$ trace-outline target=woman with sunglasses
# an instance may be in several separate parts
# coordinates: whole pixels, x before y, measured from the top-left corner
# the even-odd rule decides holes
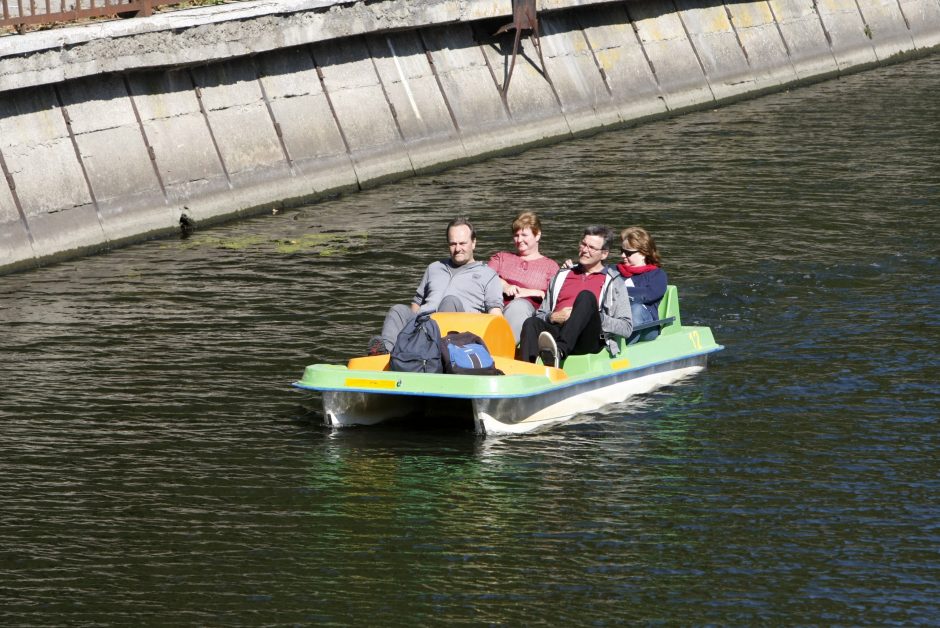
[[[635,226],[624,229],[621,233],[621,262],[617,267],[626,284],[631,304],[633,324],[638,325],[659,320],[658,307],[667,290],[668,278],[666,273],[660,268],[661,260],[653,237],[643,228]],[[659,336],[659,328],[652,328],[633,335],[629,342],[634,343],[640,340],[651,340]]]

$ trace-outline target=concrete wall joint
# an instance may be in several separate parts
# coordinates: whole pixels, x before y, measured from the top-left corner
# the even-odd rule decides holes
[[[31,250],[35,248],[35,240],[31,230],[29,222],[25,213],[18,194],[14,177],[10,171],[2,151],[0,151],[0,171],[1,169],[11,194],[12,200],[17,211],[19,219],[28,239]]]
[[[443,85],[432,54],[428,48],[422,29],[417,30],[418,40],[420,43],[439,91],[441,95],[447,111],[456,133],[461,134],[461,129],[449,99]]]
[[[204,99],[202,86],[198,84],[192,70],[188,68],[186,71],[191,83],[204,121],[210,138],[220,165],[224,174],[229,189],[233,188],[231,175],[221,150],[212,125]]]
[[[149,140],[147,134],[146,129],[141,118],[137,104],[130,86],[128,77],[125,75],[121,78],[138,127],[148,154],[149,159],[165,202],[168,202],[167,190],[162,176],[160,172],[155,150]]]
[[[103,221],[100,208],[87,168],[77,141],[71,118],[61,96],[61,92],[58,86],[53,86],[53,92],[55,96],[56,103],[63,118],[74,153],[79,167],[87,187],[91,201],[95,211],[99,227],[103,230]]]
[[[328,106],[345,149],[347,156],[351,156],[352,153],[349,141],[337,114],[336,108],[334,104],[329,91],[327,88],[323,71],[312,50],[308,49],[308,51],[312,60],[321,88],[323,94]]]

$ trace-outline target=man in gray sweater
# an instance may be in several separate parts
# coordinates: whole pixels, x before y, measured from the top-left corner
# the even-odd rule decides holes
[[[410,305],[397,304],[391,307],[385,318],[381,334],[372,338],[369,343],[368,354],[373,355],[388,353],[393,348],[399,333],[420,313],[438,311],[463,312],[475,311],[501,315],[503,302],[501,283],[497,274],[483,262],[474,260],[476,234],[473,226],[466,218],[456,218],[449,223],[446,231],[450,254],[450,258],[434,262],[427,267]]]

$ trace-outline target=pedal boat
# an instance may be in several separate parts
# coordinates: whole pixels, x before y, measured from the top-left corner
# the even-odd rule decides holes
[[[621,346],[619,355],[612,357],[607,349],[596,354],[568,356],[558,368],[514,360],[515,347],[508,323],[500,316],[472,313],[433,313],[443,335],[451,331],[470,331],[482,337],[504,375],[488,376],[389,372],[389,355],[351,358],[347,365],[314,364],[306,367],[302,379],[293,384],[298,388],[321,392],[325,424],[332,426],[371,425],[394,419],[424,418],[436,426],[439,421],[472,421],[475,430],[482,434],[519,433],[528,432],[670,384],[705,369],[708,355],[724,348],[716,343],[709,327],[681,325],[677,288],[670,285],[660,307],[660,332],[658,338]]]

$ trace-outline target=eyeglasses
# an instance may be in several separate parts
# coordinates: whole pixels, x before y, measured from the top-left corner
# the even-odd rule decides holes
[[[592,246],[583,241],[579,244],[580,248],[582,248],[587,249],[596,253],[600,252],[607,249]]]
[[[639,252],[638,250],[633,250],[622,248],[620,249],[622,254],[629,257],[630,256]]]

